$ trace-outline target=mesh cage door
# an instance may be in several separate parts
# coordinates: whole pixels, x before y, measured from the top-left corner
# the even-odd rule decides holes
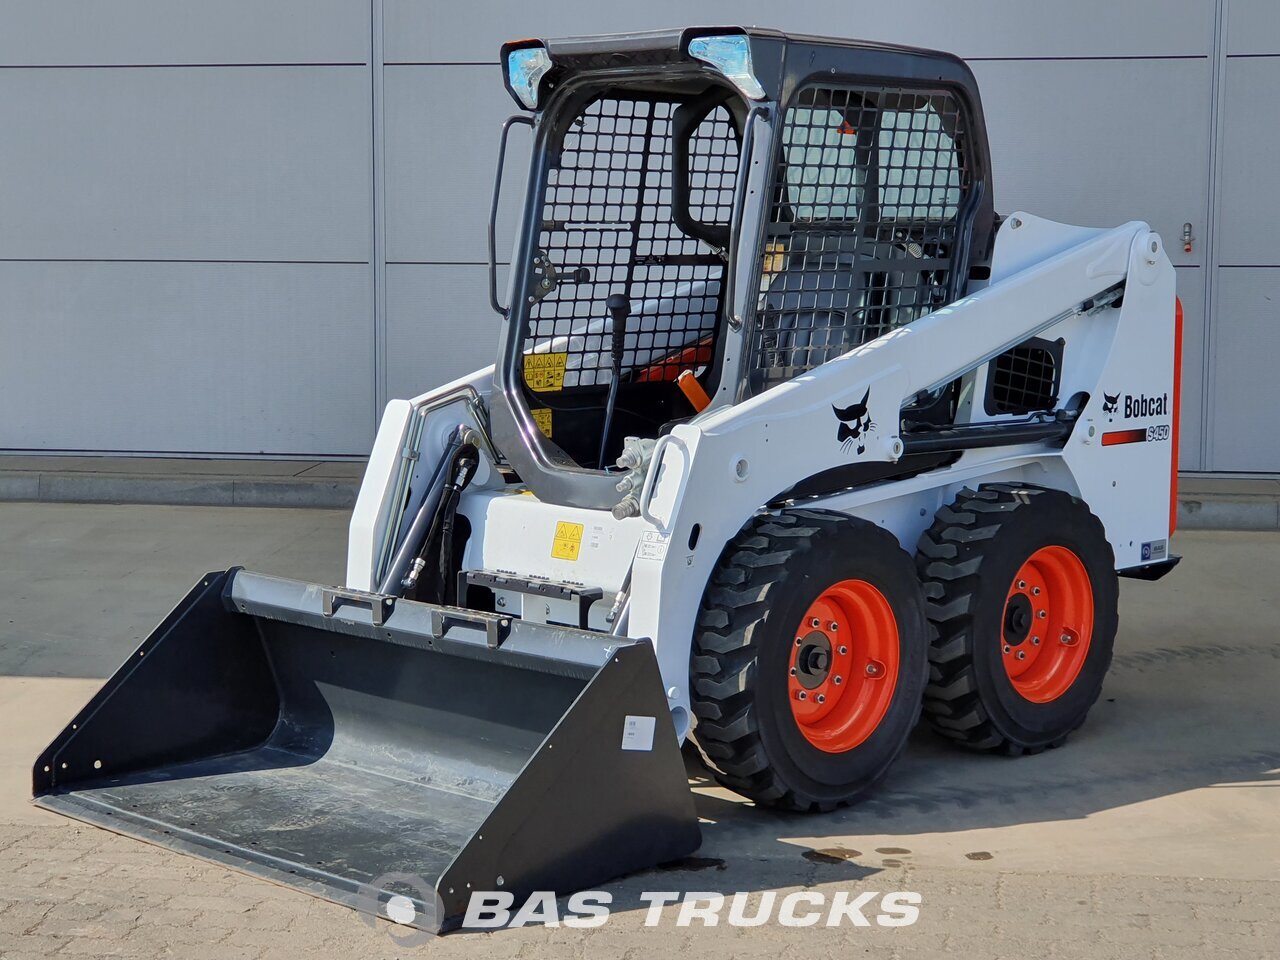
[[[629,432],[651,436],[679,410],[677,389],[641,390],[638,385],[666,384],[686,369],[702,369],[712,362],[720,320],[726,263],[722,252],[678,228],[673,212],[673,128],[682,100],[610,95],[591,100],[567,128],[554,165],[548,169],[530,287],[525,296],[528,320],[522,346],[525,396],[541,425],[578,463],[588,456],[603,419],[603,400],[612,376],[610,322],[605,304],[611,295],[624,294],[632,304],[624,342],[619,408]],[[737,180],[739,137],[726,106],[714,107],[689,135],[689,214],[701,224],[728,226]],[[539,286],[550,275],[550,287]]]

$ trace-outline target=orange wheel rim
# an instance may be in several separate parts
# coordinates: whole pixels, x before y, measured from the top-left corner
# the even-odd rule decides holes
[[[1086,660],[1091,639],[1094,617],[1092,586],[1084,564],[1071,549],[1054,545],[1039,548],[1021,566],[1010,585],[1001,625],[1002,663],[1014,688],[1024,699],[1037,703],[1048,703],[1064,695],[1077,678]]]
[[[795,633],[789,665],[788,697],[797,726],[810,744],[828,753],[842,753],[861,745],[877,729],[892,702],[899,671],[899,632],[891,606],[879,589],[864,580],[845,580],[828,587],[808,608]]]

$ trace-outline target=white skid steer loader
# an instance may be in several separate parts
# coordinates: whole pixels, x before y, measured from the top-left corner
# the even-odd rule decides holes
[[[691,736],[722,783],[759,803],[819,812],[853,800],[886,774],[922,713],[940,735],[972,748],[1019,755],[1058,745],[1085,720],[1109,666],[1117,624],[1117,574],[1155,580],[1173,567],[1180,310],[1162,240],[1142,222],[1095,230],[993,211],[990,156],[976,83],[962,60],[935,51],[717,27],[504,45],[504,83],[522,110],[504,125],[497,178],[512,124],[529,125],[534,143],[506,298],[499,302],[493,241],[499,189],[490,215],[490,298],[505,320],[496,366],[386,409],[351,522],[346,585],[327,587],[233,570],[206,575],[35,764],[40,806],[361,906],[387,902],[390,875],[424,877],[428,889],[410,897],[427,927],[456,926],[473,891],[569,891],[689,854],[701,839],[679,747]]]

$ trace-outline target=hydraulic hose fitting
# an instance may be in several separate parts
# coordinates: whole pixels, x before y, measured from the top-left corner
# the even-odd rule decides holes
[[[426,561],[421,557],[414,558],[414,560],[404,578],[402,579],[401,584],[406,591],[411,590],[415,587],[419,576],[426,565]]]
[[[656,443],[655,440],[627,436],[624,440],[624,449],[616,462],[618,467],[627,471],[619,480],[615,486],[618,492],[624,495],[621,501],[612,508],[614,518],[620,520],[639,515],[640,509],[638,494],[642,489]]]

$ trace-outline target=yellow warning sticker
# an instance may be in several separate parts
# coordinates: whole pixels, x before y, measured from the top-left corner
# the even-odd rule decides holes
[[[556,559],[574,561],[578,560],[584,529],[583,523],[557,522],[551,553],[551,556]]]
[[[552,411],[548,408],[533,408],[529,410],[535,423],[543,434],[549,438],[552,436]]]
[[[530,389],[536,392],[560,391],[563,387],[568,354],[563,352],[528,354],[524,356],[524,379]]]

